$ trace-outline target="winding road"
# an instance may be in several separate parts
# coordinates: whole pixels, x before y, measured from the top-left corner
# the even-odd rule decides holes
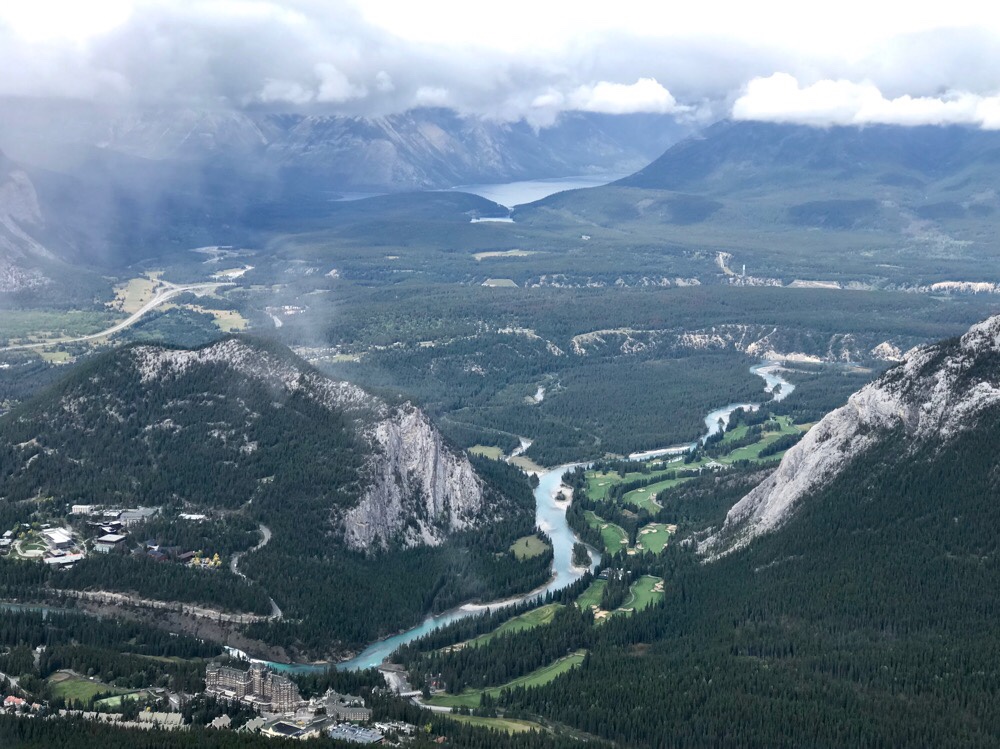
[[[268,527],[259,523],[259,530],[262,536],[261,541],[254,547],[244,552],[238,552],[233,555],[230,562],[230,568],[231,572],[248,581],[247,575],[239,571],[238,566],[239,561],[243,555],[253,553],[264,547],[271,539],[272,533]],[[272,610],[271,614],[269,618],[274,619],[281,619],[283,615],[282,611],[277,605],[273,598],[269,597]]]
[[[97,333],[71,338],[58,339],[33,343],[12,345],[0,348],[0,351],[5,351],[38,348],[43,348],[55,345],[83,342],[111,336],[133,325],[147,313],[178,295],[188,292],[208,291],[219,287],[236,285],[232,282],[211,282],[175,285],[168,282],[161,282],[166,288],[159,292],[138,310],[122,321],[103,331]]]

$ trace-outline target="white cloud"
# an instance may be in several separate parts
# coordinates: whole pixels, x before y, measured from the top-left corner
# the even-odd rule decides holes
[[[918,125],[971,125],[989,129],[1000,129],[1000,96],[976,94],[964,91],[954,91],[941,96],[911,96],[907,94],[888,99],[871,81],[823,80],[803,87],[796,78],[786,73],[777,73],[765,78],[755,78],[746,86],[746,90],[734,103],[732,113],[733,119],[797,123],[817,126],[883,124],[911,126]]]
[[[375,85],[377,90],[384,93],[392,93],[395,89],[391,76],[387,71],[381,70],[375,75]]]
[[[286,103],[296,105],[305,105],[315,100],[315,92],[308,89],[299,83],[294,81],[268,79],[258,97],[259,101],[266,103]]]
[[[414,97],[414,106],[419,107],[446,107],[450,105],[451,101],[448,90],[440,87],[426,86],[421,86],[416,91]]]
[[[654,79],[645,77],[630,85],[603,81],[591,86],[581,84],[568,98],[569,108],[581,111],[615,114],[635,113],[639,112],[670,113],[676,109],[677,103],[669,91]]]
[[[315,66],[316,74],[320,81],[318,90],[315,98],[317,102],[330,103],[340,103],[355,99],[363,98],[368,94],[366,86],[351,83],[347,76],[334,65],[329,63],[320,63]]]
[[[835,122],[971,122],[991,128],[1000,118],[1000,13],[971,0],[908,7],[906,14],[868,0],[842,0],[837,12],[817,25],[815,7],[792,0],[768,0],[766,14],[759,5],[713,0],[684,5],[627,0],[610,3],[521,0],[485,21],[461,0],[429,0],[421,5],[399,0],[106,0],[109,10],[77,24],[79,0],[0,0],[0,95],[92,99],[123,107],[254,107],[371,116],[398,113],[417,106],[449,106],[461,114],[546,127],[570,110],[604,113],[656,112],[705,121],[728,115],[829,124]]]

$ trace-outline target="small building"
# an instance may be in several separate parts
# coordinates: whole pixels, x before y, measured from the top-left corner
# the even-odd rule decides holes
[[[83,553],[67,554],[61,553],[57,556],[51,556],[44,559],[44,562],[54,568],[67,568],[84,559],[85,555]]]
[[[123,549],[126,536],[122,534],[107,534],[95,539],[94,551],[100,553],[109,553]]]
[[[357,696],[340,694],[330,689],[321,699],[321,706],[325,707],[327,715],[335,720],[340,721],[366,722],[370,720],[372,715],[372,710],[366,707],[363,698]]]
[[[137,508],[124,510],[117,519],[125,526],[128,526],[143,522],[153,517],[159,512],[159,508],[155,507],[141,507]]]
[[[3,703],[5,708],[18,708],[22,707],[27,704],[25,700],[16,696],[10,695],[5,698]]]
[[[75,504],[72,505],[70,514],[75,515],[80,515],[89,516],[94,514],[98,506],[91,504]]]
[[[68,529],[58,528],[42,530],[42,534],[48,546],[52,549],[65,549],[73,546],[73,541],[72,532]]]
[[[231,719],[229,715],[224,714],[212,720],[209,724],[210,727],[218,729],[228,729],[231,725]]]
[[[12,530],[8,530],[3,533],[2,538],[5,539],[12,539],[13,535],[13,531]]]
[[[332,726],[327,732],[329,738],[361,744],[380,744],[384,739],[383,734],[373,729],[364,728],[347,723]]]
[[[304,733],[303,729],[290,722],[279,720],[269,725],[265,725],[261,730],[262,733],[269,736],[283,738],[298,738]]]
[[[180,513],[179,518],[186,521],[195,522],[200,522],[206,520],[207,516],[203,514],[185,513]]]

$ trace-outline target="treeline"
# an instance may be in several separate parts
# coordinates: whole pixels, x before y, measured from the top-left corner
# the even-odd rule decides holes
[[[4,611],[0,619],[0,644],[4,647],[27,646],[30,650],[40,645],[48,647],[73,644],[165,658],[210,658],[218,653],[218,647],[187,635],[173,633],[128,619],[101,618],[80,614],[47,613],[26,611]]]
[[[499,635],[482,645],[451,650],[425,653],[420,659],[408,664],[414,683],[422,683],[423,677],[430,674],[439,675],[450,693],[459,693],[468,687],[474,688],[498,685],[547,665],[572,652],[590,646],[594,632],[592,612],[582,611],[571,605],[559,608],[550,624],[525,631]]]
[[[1000,651],[993,622],[1000,605],[1000,525],[994,505],[999,491],[1000,419],[990,412],[975,427],[946,442],[935,440],[919,448],[904,432],[888,435],[826,486],[805,499],[783,527],[738,552],[705,565],[689,550],[671,544],[661,561],[668,596],[665,605],[603,624],[584,664],[543,688],[510,691],[500,703],[533,712],[622,744],[655,747],[739,745],[779,746],[995,746],[1000,740],[1000,716],[994,701],[1000,685]]]
[[[487,610],[480,614],[464,617],[432,631],[415,640],[401,646],[396,652],[395,659],[402,663],[410,663],[417,659],[421,653],[432,651],[474,638],[492,631],[511,619],[535,608],[554,603],[571,604],[588,587],[593,578],[591,574],[587,573],[577,581],[556,591],[549,591],[539,598],[508,606]]]
[[[321,504],[310,504],[296,514],[258,507],[275,534],[269,544],[241,561],[241,570],[254,579],[267,580],[270,591],[285,614],[285,620],[251,625],[248,633],[308,657],[328,656],[360,648],[381,637],[415,625],[429,613],[446,611],[470,600],[488,601],[526,592],[544,583],[550,576],[552,551],[519,561],[509,550],[516,539],[534,532],[534,500],[530,482],[520,470],[503,462],[473,457],[473,465],[485,482],[488,510],[505,518],[472,531],[456,533],[442,546],[405,549],[391,547],[386,551],[367,554],[332,545],[326,529],[329,510]]]
[[[76,590],[106,590],[137,594],[142,597],[164,601],[173,601],[211,607],[220,607],[226,611],[267,615],[272,611],[267,593],[258,585],[232,574],[228,569],[197,570],[178,564],[157,562],[147,558],[137,558],[113,554],[93,554],[71,568],[51,577],[52,585],[61,589]]]
[[[136,689],[152,686],[169,687],[173,690],[189,693],[200,691],[204,688],[204,661],[159,660],[152,657],[118,653],[108,649],[77,645],[60,645],[47,648],[39,654],[38,673],[43,680],[59,670],[67,669],[95,678],[118,687]]]
[[[367,449],[348,414],[330,410],[299,390],[277,396],[267,381],[238,375],[224,363],[205,363],[187,369],[182,375],[158,377],[153,386],[143,381],[128,347],[85,361],[52,389],[0,419],[0,473],[9,501],[45,495],[61,497],[65,502],[99,502],[113,504],[173,505],[179,500],[199,507],[238,508],[249,499],[285,503],[291,498],[320,496],[330,506],[351,504]],[[77,410],[71,419],[61,403],[73,401]],[[335,453],[338,460],[325,459]]]
[[[43,720],[0,714],[0,745],[7,749],[265,749],[302,747],[302,742],[292,739],[278,739],[250,733],[210,729],[195,725],[184,731],[172,731],[123,728],[78,718],[54,718]],[[571,749],[579,746],[579,739],[551,734],[542,730],[512,733],[465,724],[421,710],[407,701],[381,699],[374,702],[377,718],[384,720],[400,720],[416,725],[419,729],[407,745],[419,749],[432,749],[440,745],[437,738],[446,736],[448,745],[466,749]],[[306,742],[309,747],[348,749],[358,744],[319,737]],[[603,749],[609,745],[590,741],[587,746]]]
[[[257,522],[240,513],[231,513],[222,517],[198,521],[189,521],[164,514],[157,515],[146,521],[132,526],[129,530],[132,539],[144,542],[148,540],[167,547],[179,547],[184,551],[201,551],[204,556],[212,557],[217,553],[224,557],[253,547],[261,540]]]

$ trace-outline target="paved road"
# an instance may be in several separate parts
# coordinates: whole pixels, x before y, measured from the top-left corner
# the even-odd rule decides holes
[[[162,282],[168,287],[161,291],[142,307],[126,319],[105,330],[98,333],[67,339],[63,339],[26,344],[19,344],[0,348],[0,351],[40,348],[61,344],[82,342],[111,336],[133,325],[147,313],[173,298],[187,292],[205,291],[224,286],[234,286],[233,282],[209,282],[205,283],[176,285]]]
[[[238,564],[241,557],[245,554],[253,553],[266,545],[272,537],[272,533],[268,527],[259,523],[259,530],[262,536],[262,540],[257,545],[245,552],[237,552],[232,556],[230,564],[230,571],[244,579],[248,579],[245,574],[239,571]],[[283,613],[273,599],[269,597],[272,610],[270,618],[275,619],[282,619]]]

